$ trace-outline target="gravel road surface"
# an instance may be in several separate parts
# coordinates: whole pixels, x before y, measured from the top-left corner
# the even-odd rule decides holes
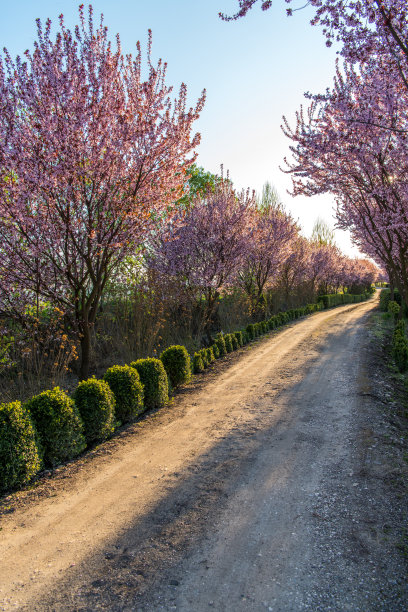
[[[408,609],[406,562],[395,541],[402,513],[388,486],[394,470],[392,456],[379,451],[377,430],[383,426],[378,406],[386,403],[370,360],[369,315],[378,302],[374,301],[318,313],[293,324],[232,355],[183,389],[169,406],[145,418],[83,459],[44,477],[35,489],[10,496],[2,505],[0,541],[0,610],[136,610],[143,611],[176,610],[188,612],[216,611],[400,611]]]

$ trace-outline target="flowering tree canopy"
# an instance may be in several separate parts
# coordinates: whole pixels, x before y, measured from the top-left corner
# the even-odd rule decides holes
[[[182,291],[195,304],[205,304],[202,320],[204,327],[210,322],[221,288],[229,285],[236,270],[243,261],[248,249],[248,214],[254,203],[254,195],[248,191],[236,192],[228,179],[222,179],[214,187],[210,187],[205,194],[200,194],[193,200],[186,214],[180,213],[178,217],[174,218],[153,241],[152,253],[148,259],[149,265],[160,272],[165,278],[175,280]]]
[[[253,310],[257,308],[265,288],[270,287],[276,280],[280,267],[290,254],[295,240],[298,236],[299,229],[293,219],[280,207],[254,208],[249,211],[247,230],[249,234],[247,240],[246,256],[237,276],[237,280],[251,299]]]
[[[394,81],[388,58],[379,57],[369,61],[358,69],[346,63],[343,73],[338,70],[333,90],[324,96],[315,96],[306,114],[302,109],[297,115],[296,128],[291,129],[286,121],[284,131],[294,144],[291,148],[294,160],[288,164],[288,170],[293,176],[294,194],[312,195],[329,192],[335,196],[337,203],[337,217],[339,227],[351,230],[352,236],[359,248],[384,266],[408,302],[408,206],[407,201],[408,127],[405,109],[408,101],[407,91],[402,84]]]
[[[160,60],[155,67],[151,59],[151,33],[148,45],[148,73],[145,81],[142,76],[142,54],[138,43],[136,57],[122,55],[119,37],[114,50],[102,20],[95,29],[90,6],[88,21],[80,6],[80,23],[73,32],[65,28],[62,15],[55,41],[51,37],[51,21],[47,21],[44,28],[38,20],[38,37],[32,53],[26,51],[26,59],[13,61],[7,52],[0,65],[0,219],[2,238],[2,259],[0,265],[0,313],[24,312],[23,299],[30,300],[34,294],[59,305],[80,336],[82,351],[81,377],[87,377],[91,329],[105,285],[118,263],[141,243],[162,217],[169,214],[174,202],[181,196],[186,172],[195,159],[194,150],[199,141],[199,135],[191,136],[191,129],[204,104],[205,91],[194,108],[186,109],[186,86],[182,85],[177,98],[171,99],[172,88],[166,85],[166,65]]]

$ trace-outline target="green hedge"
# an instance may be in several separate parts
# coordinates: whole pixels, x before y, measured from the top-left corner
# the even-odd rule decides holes
[[[203,363],[204,369],[208,367],[210,362],[208,357],[207,352],[205,348],[201,348],[199,352],[200,355]]]
[[[184,383],[188,382],[191,376],[191,371],[190,358],[186,348],[180,345],[174,345],[164,350],[161,355],[160,358],[163,364],[172,387],[174,388]]]
[[[367,293],[358,295],[338,293],[339,294],[330,294],[318,296],[318,303],[322,303],[325,309],[344,304],[358,303],[367,299],[370,296]]]
[[[169,398],[168,393],[169,391],[168,378],[162,361],[155,358],[148,358],[135,361],[130,364],[132,368],[135,368],[139,375],[144,391],[144,404],[147,409],[157,408],[166,404]]]
[[[243,339],[243,335],[242,331],[233,332],[238,344],[238,347],[242,347],[244,343]]]
[[[73,400],[58,386],[51,390],[45,391],[27,401],[25,406],[31,416],[33,423],[38,434],[40,451],[45,464],[52,466],[72,458],[82,452],[86,446],[83,430],[83,424],[78,409]]]
[[[216,336],[215,344],[216,344],[219,350],[219,355],[220,357],[224,357],[227,353],[227,351],[224,337],[222,333],[218,333]]]
[[[36,433],[27,409],[18,401],[0,404],[0,493],[25,484],[40,470],[42,464],[37,444]]]
[[[205,349],[207,357],[208,362],[209,364],[216,360],[215,359],[215,358],[212,347],[209,347]]]
[[[114,395],[115,399],[115,409],[116,417],[123,423],[127,423],[132,421],[144,411],[144,392],[138,371],[133,367],[116,365],[109,368],[104,375],[104,381],[108,384]]]
[[[232,352],[234,350],[234,346],[233,346],[231,334],[224,334],[224,339],[227,352],[228,353]]]
[[[255,337],[255,328],[254,324],[248,324],[246,328],[246,332],[248,337],[250,341],[254,339]]]
[[[194,374],[201,373],[205,368],[202,357],[201,352],[195,352],[193,356],[193,362],[192,360],[193,368],[193,372]]]
[[[392,350],[395,361],[398,368],[401,372],[407,371],[408,367],[408,341],[406,333],[406,326],[404,320],[400,320],[396,325],[393,335],[392,344]]]
[[[218,359],[220,356],[220,351],[218,346],[215,342],[211,347],[213,351],[214,357],[216,359]]]
[[[113,392],[106,381],[93,378],[88,378],[90,379],[79,382],[73,396],[80,415],[84,424],[85,436],[88,444],[106,439],[113,433],[116,424],[115,413],[115,397]]]

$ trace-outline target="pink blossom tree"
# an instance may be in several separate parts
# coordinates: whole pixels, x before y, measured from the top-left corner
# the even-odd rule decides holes
[[[148,259],[149,266],[161,273],[165,282],[175,282],[182,296],[201,313],[198,326],[195,332],[198,337],[203,331],[208,334],[221,292],[231,284],[248,251],[248,244],[251,239],[248,229],[249,212],[254,207],[254,195],[248,191],[236,192],[228,179],[223,179],[205,193],[197,196],[186,213],[181,213],[154,238]]]
[[[291,252],[280,267],[276,285],[278,289],[282,291],[286,308],[290,305],[291,297],[294,293],[295,289],[300,287],[303,283],[307,282],[310,263],[310,244],[307,239],[299,235],[292,245]]]
[[[38,299],[51,301],[63,311],[70,326],[78,334],[81,344],[80,379],[88,375],[91,332],[105,285],[125,256],[135,251],[162,219],[170,214],[182,192],[186,172],[195,159],[194,150],[199,141],[199,135],[191,136],[192,124],[198,117],[204,103],[204,91],[194,108],[186,109],[186,85],[181,86],[178,96],[172,101],[172,88],[166,85],[166,65],[160,60],[155,67],[151,59],[151,36],[149,32],[147,78],[142,78],[142,53],[138,42],[136,57],[122,55],[119,37],[115,49],[111,46],[103,20],[95,29],[90,6],[88,23],[80,6],[80,23],[73,32],[65,28],[62,15],[55,39],[51,39],[51,21],[47,21],[44,28],[38,20],[38,36],[33,53],[26,51],[26,59],[13,61],[7,52],[0,64],[0,217],[2,240],[2,260],[0,264],[0,313],[11,315],[24,314],[24,303]]]
[[[254,207],[249,213],[247,230],[249,234],[247,242],[247,251],[244,263],[237,276],[237,282],[249,296],[253,313],[258,310],[266,289],[270,288],[276,281],[280,269],[291,252],[294,241],[298,238],[299,229],[290,215],[286,213],[281,206],[272,206],[264,208]]]

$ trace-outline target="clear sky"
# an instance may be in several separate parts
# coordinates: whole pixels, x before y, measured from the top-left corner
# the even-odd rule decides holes
[[[187,83],[190,101],[193,105],[203,88],[207,88],[207,102],[196,127],[202,136],[198,161],[205,169],[218,173],[222,163],[237,187],[249,187],[260,191],[266,180],[274,184],[287,208],[300,223],[306,236],[310,235],[315,219],[321,217],[334,227],[333,202],[330,197],[294,198],[286,193],[291,184],[290,177],[279,171],[290,144],[279,128],[284,114],[293,125],[295,113],[304,100],[304,91],[321,92],[331,85],[334,73],[335,51],[327,48],[319,29],[308,25],[313,11],[309,8],[295,12],[293,18],[286,17],[287,4],[282,0],[275,0],[272,10],[263,13],[257,5],[245,19],[226,23],[219,19],[218,12],[233,13],[237,6],[236,0],[93,0],[95,16],[103,13],[112,39],[119,32],[124,53],[134,53],[137,39],[146,49],[147,29],[153,29],[153,58],[168,61],[168,83],[178,88],[181,82]],[[21,0],[12,3],[1,0],[0,48],[7,47],[12,56],[23,53],[27,48],[32,48],[36,35],[35,19],[50,17],[56,25],[59,13],[64,14],[67,27],[77,23],[78,0]],[[336,241],[347,254],[357,254],[345,232],[336,231]],[[304,0],[299,0],[299,6],[305,5]]]

